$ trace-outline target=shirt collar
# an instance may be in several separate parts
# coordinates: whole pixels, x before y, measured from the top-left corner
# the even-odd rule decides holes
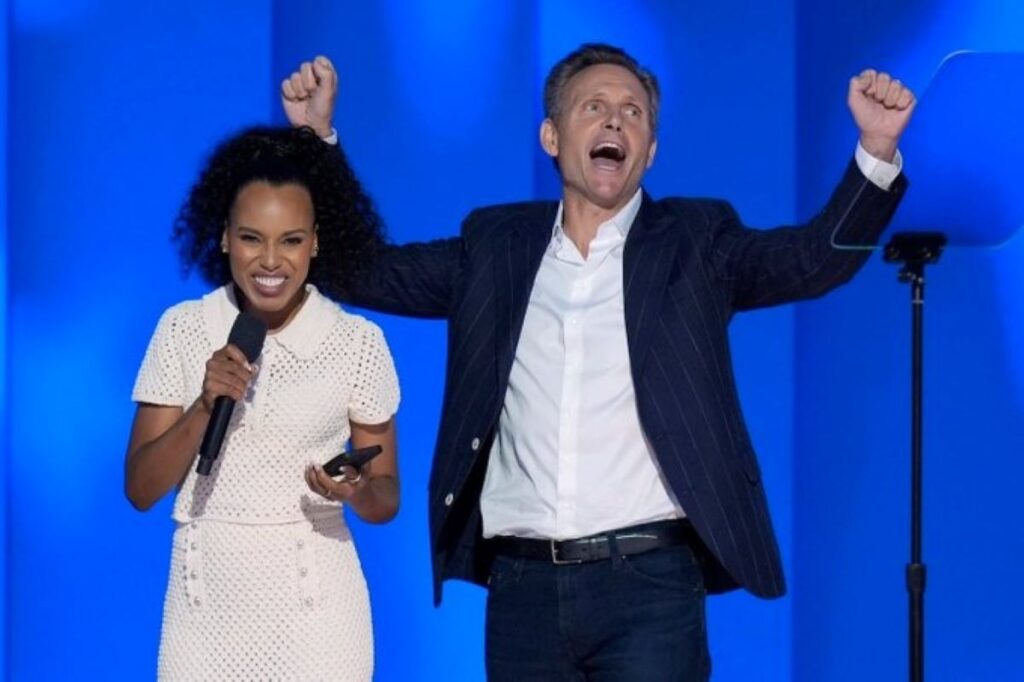
[[[643,193],[642,188],[638,188],[636,192],[622,209],[610,219],[599,225],[597,232],[599,239],[602,233],[607,233],[610,228],[616,229],[622,239],[626,238],[640,209]],[[560,247],[566,238],[562,224],[564,201],[560,201],[555,218],[552,235],[553,241],[556,248]]]
[[[268,335],[267,342],[275,342],[296,356],[305,359],[311,359],[332,327],[339,309],[336,304],[319,293],[316,286],[306,283],[306,299],[291,321],[277,332]],[[226,342],[235,319],[240,311],[232,284],[227,284],[203,296],[203,311],[209,337],[216,348]]]

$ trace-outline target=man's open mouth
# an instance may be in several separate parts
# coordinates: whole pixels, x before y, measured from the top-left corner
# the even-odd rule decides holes
[[[590,152],[590,159],[602,159],[612,161],[618,164],[624,161],[626,157],[625,150],[620,146],[614,143],[605,142],[597,145]]]

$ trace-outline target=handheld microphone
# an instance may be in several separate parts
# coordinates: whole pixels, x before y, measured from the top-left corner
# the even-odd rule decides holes
[[[214,462],[219,455],[235,404],[235,400],[227,396],[218,396],[215,401],[209,422],[199,449],[199,459],[195,473],[205,476],[209,475]],[[237,316],[229,334],[228,343],[234,345],[240,349],[251,364],[259,357],[266,337],[267,329],[263,321],[249,313],[243,312]]]

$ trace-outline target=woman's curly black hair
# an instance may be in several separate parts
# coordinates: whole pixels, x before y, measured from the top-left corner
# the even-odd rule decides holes
[[[232,281],[228,257],[221,250],[221,239],[232,206],[239,191],[251,181],[265,181],[275,185],[294,183],[305,187],[311,195],[317,225],[318,256],[312,259],[308,281],[329,295],[344,295],[349,285],[369,265],[385,238],[384,227],[369,198],[363,191],[339,146],[325,143],[309,128],[255,127],[243,131],[221,143],[214,151],[180,211],[174,225],[173,238],[179,245],[181,260],[186,273],[195,268],[211,284],[219,286]]]

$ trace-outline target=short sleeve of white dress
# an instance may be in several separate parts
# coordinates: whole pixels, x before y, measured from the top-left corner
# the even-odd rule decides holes
[[[362,424],[379,424],[385,422],[396,413],[400,399],[398,381],[392,358],[381,330],[375,324],[367,323],[364,328],[348,409],[350,421]]]
[[[163,314],[151,339],[138,374],[132,394],[133,401],[140,403],[147,403],[165,406],[184,406],[184,378],[178,338],[182,322],[181,305],[169,309]]]

